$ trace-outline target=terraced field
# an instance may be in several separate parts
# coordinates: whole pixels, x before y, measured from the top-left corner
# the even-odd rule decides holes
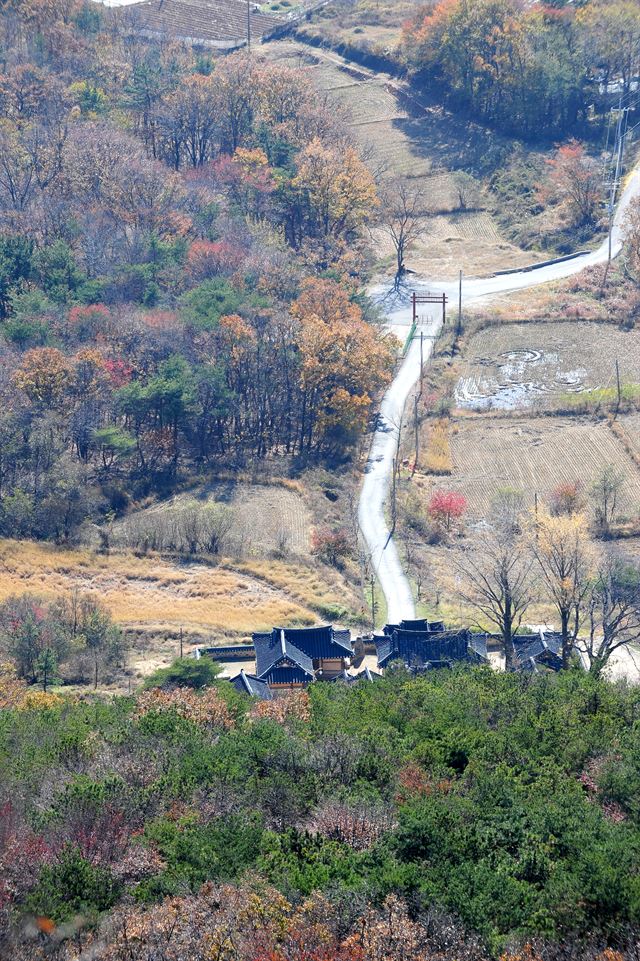
[[[247,37],[247,19],[249,11],[252,40],[257,41],[271,34],[279,28],[304,16],[306,12],[318,5],[318,0],[279,0],[261,5],[243,0],[140,0],[102,0],[109,6],[123,7],[119,15],[132,29],[144,36],[167,39],[175,39],[221,50],[229,50],[244,44]]]
[[[184,40],[224,50],[235,46],[247,36],[247,5],[245,0],[144,0],[130,6],[121,14],[135,30],[149,36]],[[276,17],[251,9],[251,32],[256,39],[276,28],[279,22]]]
[[[388,75],[373,72],[347,62],[336,53],[311,47],[292,39],[269,42],[264,49],[266,57],[304,69],[315,87],[341,108],[351,125],[355,139],[359,142],[373,169],[392,177],[404,179],[423,191],[425,211],[421,234],[416,241],[408,262],[411,268],[426,276],[455,277],[461,267],[468,275],[524,265],[536,259],[530,252],[523,252],[504,239],[481,190],[476,209],[460,210],[456,192],[455,173],[461,169],[474,171],[479,178],[487,175],[495,168],[509,143],[484,127],[455,117],[438,104],[419,103],[406,87]],[[387,272],[393,258],[393,248],[384,233],[374,231],[373,238],[381,268]]]

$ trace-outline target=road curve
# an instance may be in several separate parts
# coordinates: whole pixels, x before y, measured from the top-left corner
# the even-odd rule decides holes
[[[415,617],[413,593],[385,518],[385,511],[398,441],[398,432],[402,424],[407,399],[420,374],[420,345],[422,332],[423,360],[427,362],[432,353],[434,341],[440,329],[442,319],[437,308],[425,308],[419,319],[416,334],[394,379],[383,398],[365,471],[358,508],[359,525],[368,550],[371,567],[375,573],[386,600],[388,624]],[[585,268],[606,262],[608,255],[608,237],[597,249],[569,260],[545,265],[535,269],[486,278],[464,279],[462,292],[463,302],[473,302],[492,295],[528,288],[563,279],[579,272]],[[456,283],[422,279],[413,281],[412,288],[401,294],[390,293],[388,287],[378,286],[369,291],[385,312],[388,323],[410,326],[411,320],[411,290],[447,294],[451,305],[457,304],[458,287]],[[622,248],[624,218],[630,202],[640,195],[640,164],[628,179],[616,210],[612,232],[612,255],[617,256]]]

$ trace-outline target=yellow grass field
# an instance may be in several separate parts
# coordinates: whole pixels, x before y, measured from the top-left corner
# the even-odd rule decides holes
[[[156,556],[138,557],[131,554],[98,554],[88,549],[78,550],[59,548],[48,544],[3,540],[0,544],[0,601],[14,594],[30,592],[51,600],[76,590],[98,594],[117,622],[128,631],[150,635],[177,635],[182,627],[188,638],[212,641],[219,639],[248,636],[254,630],[265,629],[277,624],[310,624],[322,619],[321,615],[348,608],[352,600],[337,572],[319,573],[310,565],[273,560],[235,563],[222,561],[216,566],[200,563],[181,563]]]

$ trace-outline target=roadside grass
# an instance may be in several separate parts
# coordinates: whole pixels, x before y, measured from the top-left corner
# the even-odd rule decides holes
[[[428,432],[427,446],[421,466],[425,473],[440,476],[452,474],[453,466],[449,434],[449,423],[445,420],[437,420],[430,428]]]
[[[578,414],[592,414],[613,411],[618,404],[618,392],[616,387],[606,387],[578,394],[569,393],[560,395],[557,402],[557,411]],[[629,410],[638,408],[640,404],[640,384],[622,384],[620,391],[620,410]]]

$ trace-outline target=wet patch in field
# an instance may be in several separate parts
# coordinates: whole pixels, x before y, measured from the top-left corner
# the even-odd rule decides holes
[[[625,331],[612,325],[583,321],[561,321],[550,323],[532,321],[525,323],[505,323],[483,329],[469,338],[455,391],[455,401],[458,408],[477,411],[530,409],[551,407],[564,395],[577,394],[615,386],[617,360],[622,384],[638,384],[640,368],[640,340],[635,330]]]
[[[559,352],[520,347],[505,351],[494,358],[477,357],[470,366],[475,369],[469,375],[460,378],[455,390],[456,405],[461,409],[482,410],[512,410],[533,406],[543,400],[546,394],[577,393],[593,388],[585,386],[587,371],[582,367],[567,368],[566,359]]]

